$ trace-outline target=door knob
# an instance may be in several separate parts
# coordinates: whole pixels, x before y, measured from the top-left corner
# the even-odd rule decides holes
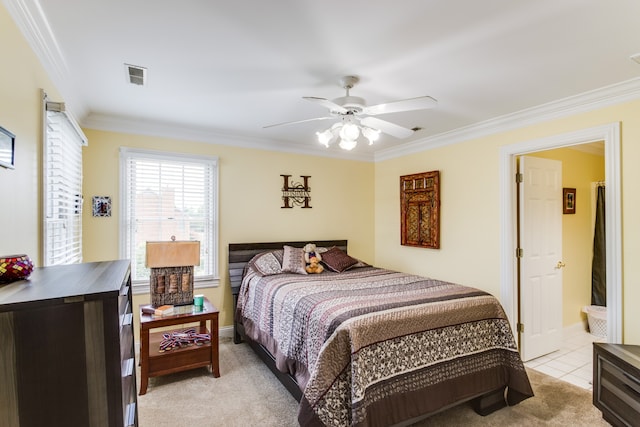
[[[559,262],[557,263],[555,268],[557,269],[561,269],[561,268],[565,267],[565,263],[561,261],[557,261]]]

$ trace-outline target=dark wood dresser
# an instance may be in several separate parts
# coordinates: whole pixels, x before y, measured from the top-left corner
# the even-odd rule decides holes
[[[125,427],[138,425],[136,379],[130,273],[129,260],[114,261],[36,268],[28,279],[0,286],[0,427],[75,426]]]
[[[593,404],[602,411],[604,420],[615,426],[640,426],[640,346],[602,343],[594,343]]]

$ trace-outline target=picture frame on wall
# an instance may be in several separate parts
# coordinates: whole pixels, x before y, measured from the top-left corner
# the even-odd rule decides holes
[[[400,177],[401,235],[401,245],[435,249],[440,249],[440,174],[438,170],[402,176]]]
[[[576,214],[576,188],[563,188],[563,214]]]
[[[10,169],[15,169],[15,136],[13,133],[2,127],[0,127],[0,166]]]
[[[111,217],[111,196],[94,196],[92,205],[93,205],[92,213],[93,217]]]

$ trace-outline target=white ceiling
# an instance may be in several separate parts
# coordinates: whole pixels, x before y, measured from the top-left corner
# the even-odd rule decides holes
[[[374,158],[374,150],[389,151],[510,114],[613,85],[639,80],[640,65],[629,58],[640,51],[640,0],[401,0],[322,0],[225,1],[215,0],[3,0],[54,81],[72,113],[83,126],[197,138],[215,142],[314,151],[322,148],[315,140],[315,132],[327,128],[332,121],[319,121],[265,129],[265,125],[324,116],[326,109],[301,98],[305,95],[331,99],[345,95],[338,82],[341,75],[357,75],[362,80],[350,93],[365,98],[369,105],[426,95],[438,99],[438,108],[377,116],[409,128],[423,128],[405,141],[384,135],[372,148],[362,141],[350,156]],[[124,63],[148,68],[148,85],[141,87],[127,83]],[[328,150],[335,155],[344,155],[336,145]]]

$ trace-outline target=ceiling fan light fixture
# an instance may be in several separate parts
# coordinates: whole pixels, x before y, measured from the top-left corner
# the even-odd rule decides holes
[[[369,145],[371,145],[380,138],[381,130],[356,124],[351,121],[345,121],[333,125],[333,126],[321,132],[317,130],[316,135],[319,143],[328,148],[339,136],[340,138],[339,147],[345,150],[352,150],[357,146],[358,138],[362,135],[369,141]]]
[[[339,145],[342,149],[351,150],[356,147],[358,139],[362,135],[372,145],[380,138],[380,134],[384,133],[399,139],[407,138],[420,128],[409,129],[391,122],[374,117],[381,114],[394,113],[432,108],[437,105],[437,100],[429,96],[424,96],[368,106],[363,98],[350,95],[350,90],[360,79],[356,76],[345,76],[340,79],[341,86],[345,89],[345,96],[330,100],[325,98],[306,96],[302,98],[323,106],[329,110],[328,116],[305,119],[265,126],[265,128],[328,119],[338,118],[342,119],[324,131],[315,131],[319,143],[327,147],[340,137]]]

